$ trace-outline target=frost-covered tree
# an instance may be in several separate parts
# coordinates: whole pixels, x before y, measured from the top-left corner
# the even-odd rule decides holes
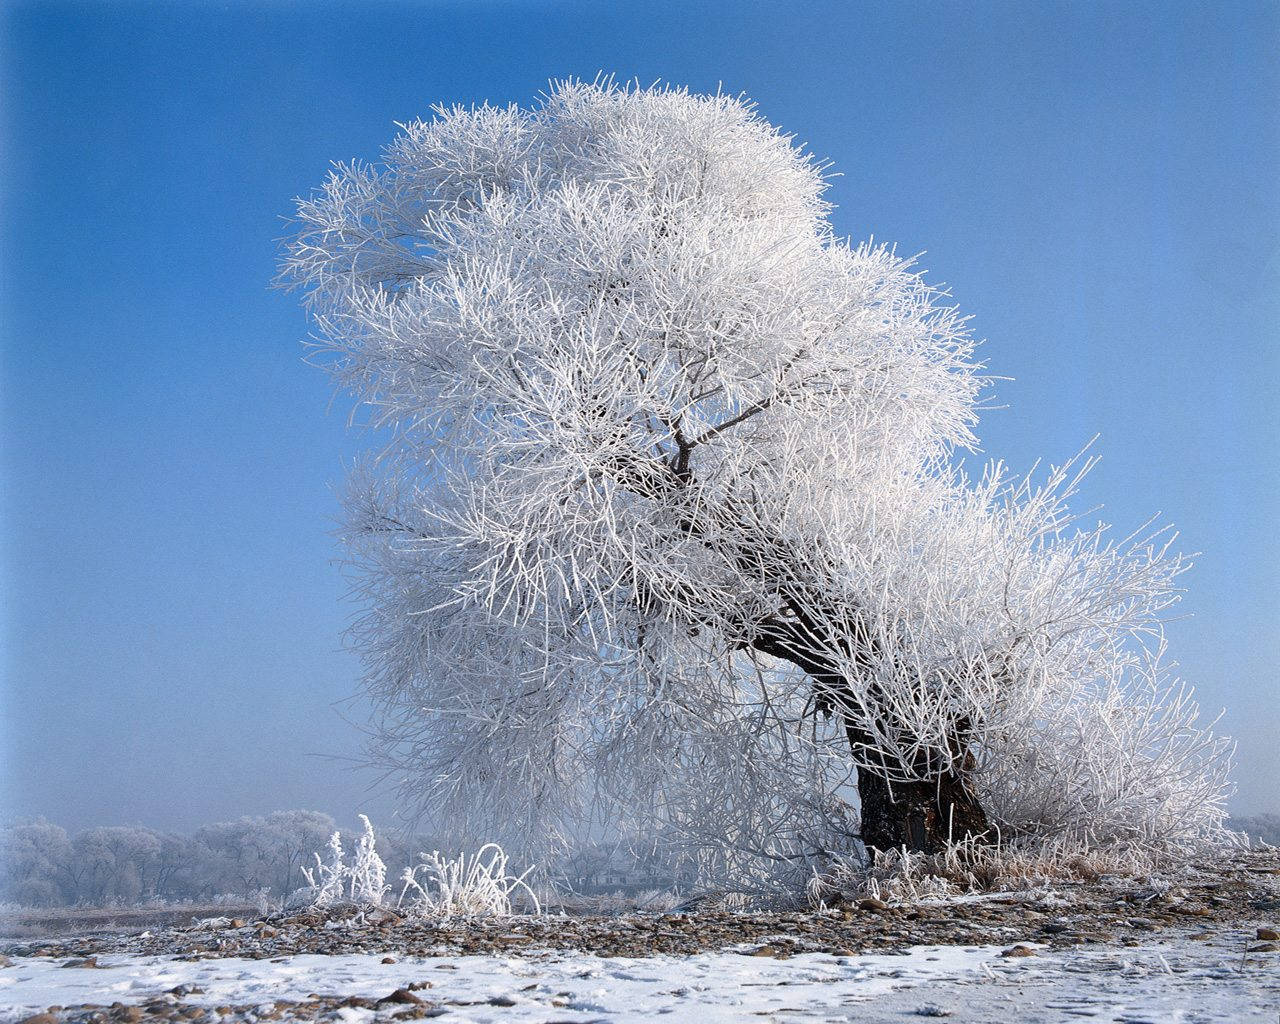
[[[0,828],[0,900],[30,906],[54,906],[63,901],[64,869],[70,858],[71,844],[66,830],[41,818]]]
[[[243,817],[237,820],[206,825],[197,830],[195,837],[200,865],[196,873],[210,895],[225,893],[249,893],[265,889],[286,894],[302,884],[301,868],[308,862],[314,850],[323,846],[335,829],[334,819],[326,813],[303,810],[276,811],[264,817]]]
[[[688,851],[704,873],[741,877],[865,843],[933,851],[951,838],[994,833],[1175,846],[1213,833],[1222,817],[1227,748],[1196,725],[1196,706],[1163,668],[1160,618],[1183,566],[1159,534],[1112,541],[1103,527],[1079,528],[1064,505],[1086,463],[1015,481],[998,465],[972,481],[957,469],[956,452],[972,447],[982,379],[965,319],[894,250],[833,235],[822,167],[737,98],[564,82],[534,108],[450,108],[404,128],[379,165],[338,165],[320,191],[301,201],[282,276],[302,289],[318,330],[316,357],[369,414],[381,452],[352,479],[348,536],[369,610],[354,631],[382,719],[381,753],[423,803],[507,840],[566,842],[610,828]]]
[[[72,839],[70,857],[77,884],[77,901],[84,900],[99,904],[110,902],[132,903],[145,895],[154,895],[154,877],[163,847],[160,836],[150,829],[128,826],[102,826],[81,831]]]
[[[0,827],[0,900],[34,906],[86,903],[126,903],[154,898],[191,899],[231,896],[248,897],[267,890],[284,897],[304,883],[301,867],[334,831],[335,823],[329,814],[305,810],[290,810],[202,826],[192,837],[134,826],[94,827],[69,836],[65,830],[41,818]],[[427,835],[379,838],[379,853],[398,870],[415,859],[417,850],[441,845]]]

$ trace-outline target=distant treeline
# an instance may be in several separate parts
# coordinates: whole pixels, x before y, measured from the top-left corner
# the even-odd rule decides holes
[[[299,868],[313,862],[313,852],[325,853],[326,844],[337,827],[331,815],[312,811],[292,810],[203,826],[190,836],[133,826],[92,827],[73,834],[41,818],[0,828],[0,901],[32,907],[132,904],[149,900],[204,900],[223,895],[249,896],[262,894],[279,899],[306,884]],[[436,849],[436,841],[423,835],[406,839],[381,835],[377,844],[392,880],[422,850]],[[353,844],[358,831],[343,829],[343,839]]]
[[[1271,845],[1280,846],[1280,814],[1262,814],[1254,816],[1232,816],[1228,822],[1228,827],[1236,831],[1243,832],[1255,840],[1260,840]]]
[[[300,868],[313,862],[313,853],[326,853],[327,840],[338,827],[330,815],[315,811],[292,810],[207,825],[188,835],[131,826],[94,827],[72,834],[43,818],[0,828],[0,901],[30,907],[131,905],[152,899],[201,901],[221,896],[264,896],[280,900],[305,884]],[[605,891],[624,886],[664,888],[674,881],[657,867],[602,845],[579,850],[563,866],[566,884],[580,891]],[[378,835],[378,850],[388,868],[388,880],[394,882],[405,866],[417,861],[418,852],[450,848],[434,836]],[[1231,818],[1229,827],[1280,847],[1280,814]],[[352,847],[359,830],[342,829],[345,843]]]

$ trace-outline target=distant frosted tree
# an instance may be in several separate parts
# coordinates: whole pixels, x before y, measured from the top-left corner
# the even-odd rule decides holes
[[[76,866],[78,894],[75,899],[101,904],[109,902],[131,903],[144,896],[154,895],[154,872],[162,851],[161,836],[150,829],[128,826],[105,826],[87,829],[76,834],[71,843],[71,859]]]
[[[315,850],[321,848],[335,829],[334,819],[326,813],[302,810],[272,812],[263,819],[260,829],[271,881],[267,883],[275,892],[287,894],[302,884],[301,868]]]
[[[69,836],[64,829],[41,818],[0,827],[0,901],[36,906],[75,904],[126,903],[154,898],[187,899],[228,895],[246,897],[268,889],[283,898],[304,883],[300,867],[316,848],[323,847],[336,826],[330,814],[305,810],[289,810],[203,826],[192,837],[133,826],[93,827]],[[405,837],[398,845],[389,839],[390,859],[398,868],[413,859],[416,849],[433,846],[430,837]]]
[[[302,810],[277,811],[264,817],[243,817],[237,820],[211,824],[199,828],[194,837],[201,865],[195,873],[206,889],[206,895],[228,893],[247,894],[266,888],[283,895],[303,884],[300,868],[316,848],[322,848],[336,827],[333,818],[325,813]]]
[[[760,873],[854,845],[937,850],[951,837],[994,833],[1174,847],[1213,833],[1222,819],[1227,747],[1196,725],[1196,707],[1161,667],[1161,614],[1184,566],[1158,534],[1111,542],[1104,527],[1078,528],[1064,506],[1086,464],[1052,471],[1041,482],[1011,480],[1000,465],[970,481],[953,464],[956,449],[971,447],[982,380],[964,318],[893,249],[834,237],[822,168],[738,98],[565,82],[534,108],[450,108],[406,127],[378,165],[339,165],[319,191],[301,202],[282,277],[303,289],[319,335],[314,356],[368,413],[381,453],[352,478],[348,536],[369,610],[354,632],[384,724],[380,750],[422,805],[512,841],[566,843],[608,825],[688,851],[706,874]]]
[[[71,844],[67,832],[61,827],[41,818],[0,828],[0,900],[28,906],[56,906],[64,901],[63,889],[71,851]]]

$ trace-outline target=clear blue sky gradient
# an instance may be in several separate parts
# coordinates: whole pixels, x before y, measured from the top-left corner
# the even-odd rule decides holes
[[[1240,740],[1239,811],[1279,810],[1277,341],[1280,324],[1280,5],[1269,3],[730,3],[354,4],[7,6],[3,26],[3,782],[0,815],[41,813],[70,826],[127,821],[174,828],[286,806],[390,814],[390,801],[365,792],[371,779],[321,755],[358,755],[360,719],[356,663],[339,638],[353,610],[336,559],[334,487],[358,445],[322,374],[301,364],[305,322],[294,298],[270,290],[281,220],[335,159],[375,158],[400,121],[426,114],[431,102],[530,101],[551,77],[606,72],[743,93],[842,172],[831,193],[839,232],[899,242],[971,313],[992,373],[1010,376],[980,428],[986,452],[1020,468],[1073,455],[1096,431],[1104,460],[1081,497],[1126,530],[1161,511],[1199,556],[1171,648],[1206,704]]]

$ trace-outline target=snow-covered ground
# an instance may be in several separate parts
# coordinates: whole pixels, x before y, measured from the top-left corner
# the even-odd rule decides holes
[[[138,1002],[181,985],[195,985],[203,992],[183,997],[186,1002],[209,1006],[306,999],[311,993],[381,997],[409,983],[428,980],[433,987],[417,992],[422,997],[456,1004],[448,1016],[459,1021],[518,1023],[547,1020],[549,1009],[562,1021],[642,1022],[664,1014],[683,1021],[696,1012],[699,1024],[717,1024],[753,1016],[827,1015],[843,1006],[884,995],[897,986],[914,986],[982,977],[984,967],[997,959],[1000,947],[916,947],[909,956],[883,954],[840,958],[809,953],[784,960],[731,953],[702,954],[688,957],[604,958],[586,955],[549,954],[535,959],[482,956],[411,959],[385,965],[378,954],[326,956],[300,955],[275,961],[234,959],[180,961],[169,958],[102,957],[107,969],[65,968],[50,960],[23,960],[0,973],[0,1000],[12,1009],[111,1001]]]
[[[1062,952],[1026,957],[1001,957],[999,946],[914,947],[908,955],[881,954],[841,957],[810,953],[783,960],[730,953],[623,958],[557,953],[518,957],[407,958],[386,965],[381,954],[301,955],[270,960],[103,956],[104,968],[63,968],[57,960],[22,957],[0,972],[0,1018],[12,1021],[52,1005],[139,1003],[183,984],[198,988],[182,1001],[207,1007],[305,1000],[310,994],[381,997],[411,983],[431,982],[416,994],[442,1006],[444,1020],[500,1024],[605,1021],[628,1024],[660,1017],[709,1024],[743,1021],[901,1021],[939,1015],[958,1021],[1062,1021],[1088,1019],[1123,1023],[1275,1021],[1280,1013],[1280,971],[1273,957],[1242,960],[1196,942]],[[351,1024],[373,1019],[374,1009],[344,1008],[340,1014]]]

